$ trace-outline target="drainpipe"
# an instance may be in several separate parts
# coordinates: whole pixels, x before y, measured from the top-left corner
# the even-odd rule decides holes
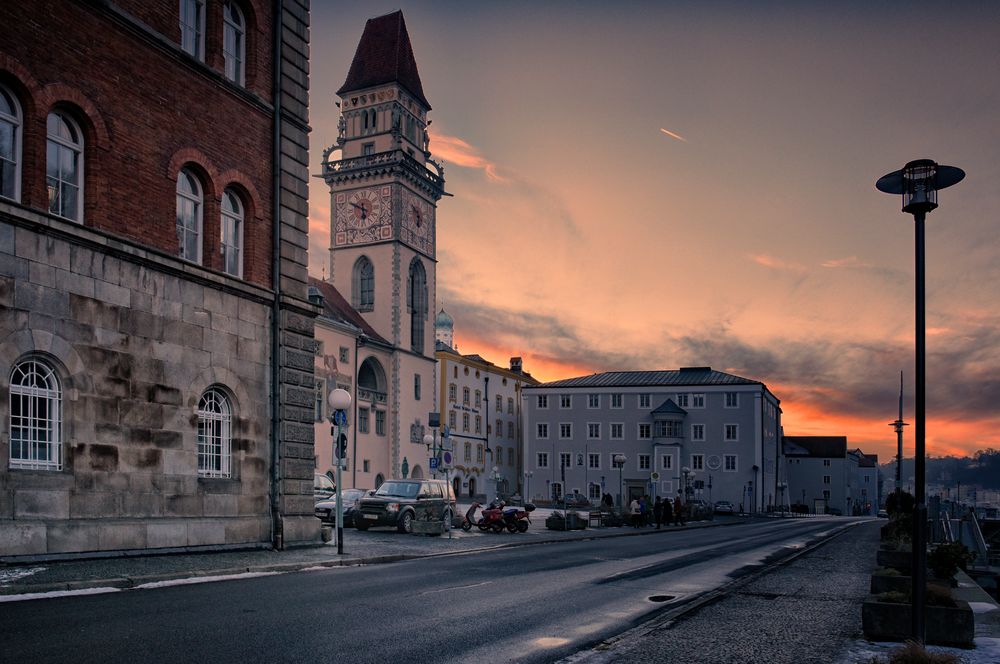
[[[281,481],[280,464],[280,348],[280,230],[281,185],[280,168],[281,106],[281,69],[283,0],[274,0],[272,5],[274,14],[272,19],[274,32],[272,41],[273,57],[272,95],[273,99],[272,172],[272,286],[273,294],[271,324],[271,431],[272,450],[270,491],[271,538],[274,549],[283,550],[283,531],[280,510],[280,485]]]

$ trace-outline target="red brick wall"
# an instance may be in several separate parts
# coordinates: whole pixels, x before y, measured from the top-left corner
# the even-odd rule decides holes
[[[222,0],[207,0],[206,63],[200,63],[178,49],[155,44],[157,37],[119,23],[105,10],[69,0],[35,0],[31,2],[0,2],[0,77],[19,97],[24,116],[22,183],[21,203],[46,210],[45,169],[46,114],[54,107],[65,106],[80,123],[85,136],[85,224],[115,233],[175,255],[178,251],[175,228],[175,193],[177,170],[191,159],[202,176],[205,193],[203,237],[203,265],[221,270],[219,250],[220,201],[224,187],[235,184],[246,204],[244,279],[270,288],[272,113],[222,79]],[[247,44],[247,90],[264,104],[271,103],[271,18],[267,2],[245,0],[242,5],[249,24]],[[118,6],[172,43],[179,43],[178,1],[119,0]]]

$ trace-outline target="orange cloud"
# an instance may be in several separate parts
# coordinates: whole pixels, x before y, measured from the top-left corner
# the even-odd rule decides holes
[[[858,267],[871,267],[871,264],[860,261],[856,256],[852,256],[844,258],[827,260],[820,264],[822,267],[831,268]]]
[[[508,179],[498,174],[496,164],[483,157],[479,150],[461,138],[430,131],[431,139],[431,147],[433,151],[433,155],[448,163],[467,168],[482,169],[491,181],[503,183]]]
[[[766,254],[759,254],[750,256],[751,260],[759,265],[772,269],[779,270],[797,272],[805,272],[805,267],[801,264],[785,261],[780,259]]]
[[[668,130],[664,128],[660,128],[660,131],[664,134],[677,140],[687,143],[687,139],[683,137],[678,134]]]

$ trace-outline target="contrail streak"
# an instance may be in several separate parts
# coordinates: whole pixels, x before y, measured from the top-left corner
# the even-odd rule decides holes
[[[679,135],[664,128],[660,128],[660,131],[668,136],[686,143],[689,142],[685,138]]]

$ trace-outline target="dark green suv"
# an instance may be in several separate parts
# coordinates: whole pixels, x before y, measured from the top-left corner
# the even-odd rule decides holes
[[[356,528],[362,531],[374,526],[394,526],[401,532],[408,533],[412,532],[414,520],[444,521],[449,524],[456,511],[456,500],[451,484],[443,480],[415,479],[387,480],[373,494],[362,498],[355,519]]]

